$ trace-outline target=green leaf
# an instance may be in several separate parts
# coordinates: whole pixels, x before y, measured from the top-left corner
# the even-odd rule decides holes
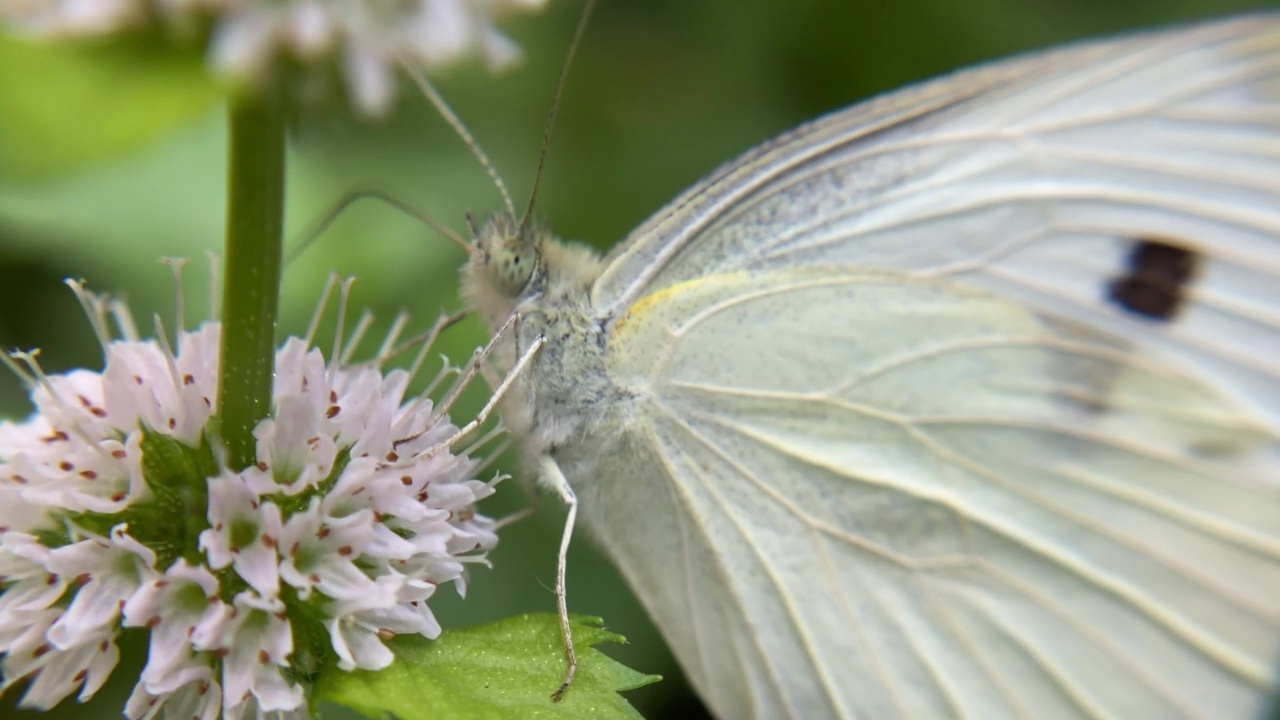
[[[549,698],[561,682],[565,666],[557,616],[531,613],[493,623],[445,633],[433,641],[416,636],[401,636],[388,643],[398,659],[385,670],[347,673],[331,667],[317,680],[317,700],[343,705],[374,719],[392,715],[401,720],[521,720],[543,718],[589,719],[640,718],[639,714],[617,693],[645,686],[660,679],[623,666],[593,647],[600,642],[626,642],[622,637],[604,630],[598,618],[573,617],[573,631],[579,662],[575,681],[559,704]]]
[[[136,147],[167,130],[204,114],[221,95],[218,85],[209,76],[198,48],[175,47],[159,38],[87,42],[73,41],[39,43],[0,34],[0,174],[12,178],[40,178],[77,169],[86,164]]]

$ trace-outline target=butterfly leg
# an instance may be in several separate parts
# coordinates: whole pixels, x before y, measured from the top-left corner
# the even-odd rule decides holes
[[[497,346],[516,325],[519,321],[519,313],[514,313],[497,330],[490,341],[484,346],[476,350],[471,359],[467,364],[463,374],[441,401],[433,415],[437,418],[442,417],[449,412],[456,400],[470,383],[481,371]],[[509,378],[520,372],[518,367],[509,374]]]
[[[510,330],[514,326],[516,315],[512,315],[495,333],[490,342],[475,352],[460,377],[439,404],[433,413],[433,421],[445,416],[466,387],[479,373],[496,346]],[[445,442],[428,451],[433,454],[439,452],[440,447],[450,447],[459,439],[483,423],[499,399],[510,387],[536,351],[546,340],[540,337],[529,351],[521,357],[513,369],[494,390],[493,394],[477,418],[458,431]],[[393,447],[416,439],[433,427],[436,422],[431,422],[419,432],[395,441]]]
[[[567,666],[564,678],[561,684],[551,697],[553,701],[560,701],[572,683],[577,667],[577,661],[572,639],[572,635],[567,606],[566,583],[567,554],[576,519],[577,507],[576,497],[568,481],[556,462],[549,456],[544,456],[540,462],[540,481],[556,492],[567,507],[568,512],[563,530],[557,561],[555,592],[561,631]]]
[[[483,424],[538,352],[546,342],[545,336],[536,339],[519,359],[513,368],[495,389],[489,399],[473,419],[458,430],[446,440],[426,450],[423,457],[428,458],[448,448]],[[421,435],[426,429],[414,436],[396,441],[396,445]]]

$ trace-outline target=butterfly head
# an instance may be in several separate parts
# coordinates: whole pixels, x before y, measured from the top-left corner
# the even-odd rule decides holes
[[[468,272],[474,282],[486,285],[498,294],[506,298],[516,298],[527,288],[540,264],[540,250],[542,233],[536,227],[520,222],[509,213],[501,212],[490,216],[478,230],[473,229],[473,234]]]

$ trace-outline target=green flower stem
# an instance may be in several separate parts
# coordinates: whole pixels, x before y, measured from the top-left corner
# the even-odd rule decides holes
[[[283,117],[279,105],[269,94],[240,93],[229,100],[229,147],[227,229],[223,294],[218,410],[221,436],[232,468],[242,469],[257,461],[252,430],[270,412],[275,344],[274,333],[278,312],[281,271],[284,191],[285,143]]]

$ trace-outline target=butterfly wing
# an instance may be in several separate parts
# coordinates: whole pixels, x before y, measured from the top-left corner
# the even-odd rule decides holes
[[[1263,16],[1082,46],[964,73],[820,120],[724,169],[645,225],[613,255],[592,296],[610,324],[610,373],[639,398],[632,421],[596,459],[599,482],[582,487],[583,514],[643,599],[701,693],[721,717],[1247,717],[1260,711],[1280,644],[1280,81],[1280,16]]]
[[[721,275],[677,285],[638,304],[615,328],[611,372],[645,397],[623,446],[603,453],[596,495],[583,493],[583,509],[658,621],[698,688],[721,717],[1247,717],[1269,682],[1280,633],[1280,494],[1255,472],[1248,453],[1275,440],[1202,379],[1133,353],[1119,338],[1082,331],[1074,335],[1019,303],[905,275],[816,268]],[[1089,377],[1108,377],[1110,393],[1094,396]]]
[[[615,317],[643,296],[687,279],[733,270],[839,264],[948,277],[1138,339],[1202,365],[1280,427],[1280,282],[1280,20],[1280,15],[1262,14],[1193,28],[1086,44],[967,71],[830,115],[750,153],[694,188],[638,229],[613,255],[593,294],[594,304]],[[1146,246],[1187,251],[1191,286],[1169,311],[1178,323],[1152,322],[1153,313],[1134,312],[1110,297]]]

